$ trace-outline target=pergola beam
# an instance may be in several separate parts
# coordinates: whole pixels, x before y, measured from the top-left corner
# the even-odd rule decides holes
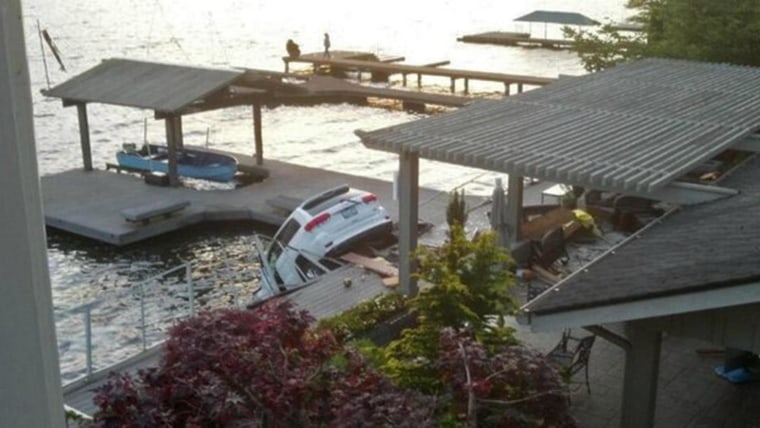
[[[732,147],[733,149],[755,153],[760,152],[760,135],[756,134],[751,134],[744,139],[740,141]]]

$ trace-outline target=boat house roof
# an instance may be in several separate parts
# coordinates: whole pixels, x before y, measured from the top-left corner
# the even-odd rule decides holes
[[[64,103],[82,103],[93,102],[148,109],[164,113],[178,112],[224,88],[246,72],[242,70],[234,70],[216,69],[114,58],[103,60],[100,64],[77,76],[47,91],[46,95],[63,99]]]
[[[564,183],[679,203],[700,202],[733,193],[717,186],[689,186],[676,182],[679,177],[728,148],[748,145],[747,138],[760,127],[760,68],[662,59],[648,59],[616,66],[605,71],[578,77],[563,78],[547,86],[503,99],[478,101],[456,111],[368,132],[356,131],[368,148],[399,153],[416,153],[422,158]]]
[[[538,10],[514,19],[514,21],[525,22],[534,22],[551,23],[581,26],[592,26],[599,25],[599,22],[579,13],[571,12]]]

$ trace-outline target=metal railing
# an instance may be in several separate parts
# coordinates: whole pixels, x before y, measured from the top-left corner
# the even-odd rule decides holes
[[[196,291],[192,276],[192,263],[185,263],[141,281],[135,285],[118,293],[113,293],[76,307],[67,312],[76,314],[81,312],[84,331],[84,346],[86,366],[85,377],[91,377],[94,371],[93,342],[93,314],[95,310],[110,304],[119,307],[112,311],[120,310],[127,313],[132,309],[130,303],[136,299],[139,306],[139,316],[137,320],[137,328],[140,333],[140,350],[137,354],[143,353],[152,344],[147,331],[152,325],[159,327],[163,324],[169,325],[175,321],[195,314],[195,297]],[[156,304],[151,304],[146,295],[150,292],[158,292],[158,298],[174,313],[170,316],[161,318],[156,312],[162,309]],[[184,271],[184,281],[176,284],[183,288],[182,292],[175,290],[171,293],[167,293],[165,279]],[[181,305],[176,305],[177,298],[186,301],[186,310],[174,311]],[[111,321],[119,315],[109,314],[102,317],[107,321]],[[120,332],[128,326],[122,326],[116,332]],[[174,301],[166,296],[172,293]],[[153,310],[154,320],[148,313]],[[163,341],[162,336],[156,343]]]

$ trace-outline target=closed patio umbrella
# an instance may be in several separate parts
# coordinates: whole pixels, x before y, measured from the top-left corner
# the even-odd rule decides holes
[[[494,189],[492,195],[492,205],[490,213],[490,222],[492,229],[497,233],[496,240],[498,245],[506,248],[508,244],[508,238],[507,217],[505,191],[503,187],[501,178],[496,178]]]

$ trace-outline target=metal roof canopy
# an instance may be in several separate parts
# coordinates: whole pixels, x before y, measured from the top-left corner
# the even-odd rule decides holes
[[[513,21],[528,22],[532,22],[551,23],[582,26],[592,26],[599,25],[599,22],[579,13],[572,12],[552,11],[538,10],[515,19]]]
[[[244,70],[227,70],[185,66],[115,58],[104,60],[95,67],[47,91],[46,95],[63,99],[65,103],[83,103],[94,102],[140,108],[151,109],[157,112],[170,113],[178,112],[194,103],[227,86],[240,76],[244,74]]]
[[[647,59],[620,65],[602,72],[560,80],[556,83],[502,100],[480,101],[453,112],[369,132],[357,131],[366,147],[383,151],[416,153],[423,158],[627,194],[683,204],[703,202],[736,193],[724,188],[675,182],[680,176],[726,149],[734,146],[757,150],[746,138],[760,127],[760,68],[662,59]]]

